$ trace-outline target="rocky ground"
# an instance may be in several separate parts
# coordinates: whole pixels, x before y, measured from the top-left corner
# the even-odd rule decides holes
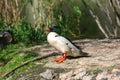
[[[102,40],[91,40],[85,39],[87,40],[77,40],[73,41],[77,46],[81,47],[84,52],[89,53],[89,57],[83,57],[72,59],[68,59],[62,63],[59,64],[54,61],[54,57],[55,58],[60,56],[52,56],[48,58],[36,62],[37,66],[35,66],[27,70],[26,71],[19,74],[14,78],[17,80],[48,80],[46,79],[55,80],[120,80],[120,40],[118,39],[114,39],[110,40],[106,39]],[[58,52],[48,44],[41,46],[35,46],[28,49],[36,52],[41,55],[43,55],[48,54],[54,52]]]

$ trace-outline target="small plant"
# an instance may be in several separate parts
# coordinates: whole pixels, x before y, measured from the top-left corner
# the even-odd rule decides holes
[[[96,70],[88,70],[87,73],[89,75],[97,75],[97,74],[102,72],[103,71],[99,68],[94,69]]]
[[[114,65],[107,67],[108,71],[114,70],[112,69],[116,66]]]

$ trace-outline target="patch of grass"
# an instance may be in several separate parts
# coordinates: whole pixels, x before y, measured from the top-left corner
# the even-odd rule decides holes
[[[112,71],[115,66],[116,65],[112,65],[107,67],[108,71]]]
[[[103,70],[99,68],[97,68],[93,70],[88,70],[87,73],[89,75],[97,75],[97,74],[102,72]],[[108,66],[106,69],[109,71],[112,71],[114,69],[115,65],[110,65],[112,66]]]
[[[97,68],[93,70],[88,70],[87,73],[89,75],[97,75],[97,74],[102,72],[103,71],[99,68]]]
[[[24,44],[22,43],[18,43],[20,44],[11,44],[9,45],[5,48],[0,50],[0,63],[2,63],[2,65],[0,65],[0,77],[4,74],[12,69],[17,66],[21,64],[21,63],[33,58],[39,55],[37,54],[35,54],[29,51],[25,51],[25,47],[26,48]],[[33,67],[31,66],[36,65],[32,62],[27,65],[22,67],[15,71],[16,72],[12,75],[14,75],[27,69],[28,68]],[[20,54],[25,53],[22,55]]]

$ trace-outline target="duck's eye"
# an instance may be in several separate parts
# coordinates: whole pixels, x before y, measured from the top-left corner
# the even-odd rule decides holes
[[[68,45],[68,43],[65,44]]]
[[[55,35],[55,37],[58,37],[60,35]]]

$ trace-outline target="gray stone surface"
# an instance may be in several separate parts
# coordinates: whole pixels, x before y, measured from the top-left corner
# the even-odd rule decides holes
[[[48,68],[45,72],[41,73],[40,72],[40,76],[41,76],[46,79],[53,79],[55,75],[54,71],[49,69]]]

